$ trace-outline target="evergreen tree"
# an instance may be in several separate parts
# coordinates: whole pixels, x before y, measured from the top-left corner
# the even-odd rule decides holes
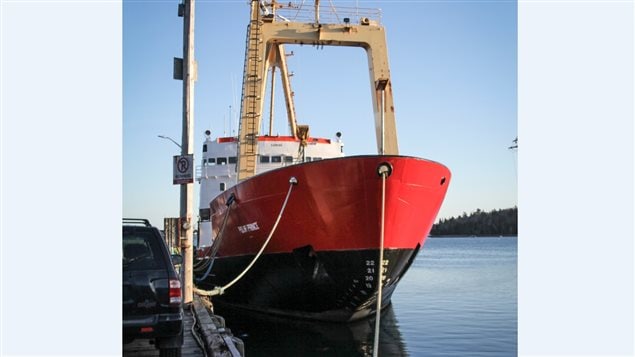
[[[440,219],[438,223],[434,224],[432,229],[429,235],[436,236],[447,236],[451,235],[456,236],[501,236],[499,235],[513,236],[517,235],[518,231],[517,226],[517,221],[518,211],[516,206],[515,208],[493,210],[489,212],[485,212],[479,209],[469,214],[465,212],[460,216],[447,219]]]

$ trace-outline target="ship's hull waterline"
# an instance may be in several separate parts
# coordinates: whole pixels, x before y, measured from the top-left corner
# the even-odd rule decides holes
[[[226,284],[243,271],[264,244],[272,229],[289,191],[291,176],[296,179],[280,221],[264,252],[245,276],[214,301],[273,314],[328,321],[350,321],[366,317],[374,312],[377,297],[382,203],[382,178],[378,173],[378,166],[387,162],[392,170],[385,182],[384,275],[382,306],[389,305],[391,295],[425,241],[440,208],[450,180],[450,171],[442,164],[413,157],[372,155],[338,158],[290,166],[257,175],[232,187],[210,202],[213,235],[219,238],[212,270],[198,269],[199,287],[206,289]],[[199,257],[208,256],[213,246],[198,252]],[[199,261],[198,266],[205,266],[205,261]]]

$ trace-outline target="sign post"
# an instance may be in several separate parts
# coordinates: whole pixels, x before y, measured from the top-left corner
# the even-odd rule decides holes
[[[183,61],[175,61],[175,72],[181,72],[175,74],[173,78],[183,80],[183,115],[181,155],[174,158],[174,184],[180,184],[180,194],[181,242],[181,250],[184,262],[183,291],[183,301],[185,305],[191,304],[193,297],[193,216],[193,149],[194,141],[193,136],[194,114],[194,83],[196,79],[196,63],[194,57],[194,24],[195,0],[183,0],[183,3],[179,4],[178,12],[179,17],[183,17]]]

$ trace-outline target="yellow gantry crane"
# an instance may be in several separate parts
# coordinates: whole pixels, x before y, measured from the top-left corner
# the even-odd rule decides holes
[[[364,16],[354,25],[348,17],[339,23],[321,23],[320,18],[320,9],[319,0],[314,3],[314,21],[302,22],[290,21],[286,18],[276,15],[277,10],[287,5],[281,5],[274,0],[269,3],[259,0],[251,0],[251,13],[247,36],[241,105],[239,136],[238,180],[241,181],[255,175],[258,152],[258,138],[260,131],[267,77],[270,68],[279,68],[283,86],[290,129],[293,136],[301,140],[308,136],[308,125],[297,125],[286,63],[284,44],[305,44],[319,46],[343,46],[364,48],[367,52],[378,150],[379,154],[398,155],[398,147],[391,84],[384,27]]]

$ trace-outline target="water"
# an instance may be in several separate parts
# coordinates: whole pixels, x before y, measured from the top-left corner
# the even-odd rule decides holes
[[[428,240],[423,250],[395,292],[392,299],[399,330],[411,355],[438,356],[515,356],[517,351],[517,238],[438,238]]]
[[[408,272],[400,283],[392,297],[392,305],[382,314],[380,338],[380,356],[517,356],[517,238],[430,238],[427,242]],[[372,356],[374,328],[374,318],[347,325],[299,322],[252,315],[237,315],[221,311],[233,333],[245,342],[247,356]]]

